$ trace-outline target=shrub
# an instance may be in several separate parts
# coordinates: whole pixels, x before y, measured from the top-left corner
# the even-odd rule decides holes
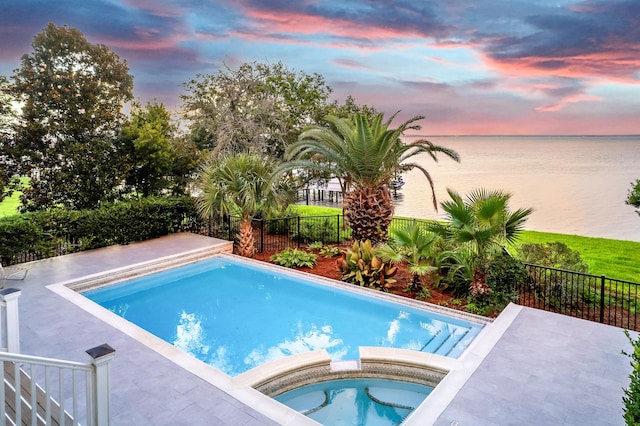
[[[571,249],[565,244],[561,242],[549,242],[544,244],[536,243],[532,243],[522,244],[518,250],[518,258],[524,262],[548,267],[584,273],[588,273],[588,265],[583,261],[579,252]]]
[[[628,388],[624,389],[624,395],[622,399],[624,404],[623,410],[626,425],[631,426],[640,425],[640,337],[632,339],[628,330],[624,330],[625,335],[626,335],[633,347],[633,351],[630,355],[622,350],[622,354],[629,356],[631,359],[632,373],[629,375],[630,383]]]
[[[185,229],[203,228],[204,224],[199,220],[193,201],[190,197],[165,197],[140,199],[123,202],[105,204],[94,210],[73,211],[62,209],[55,209],[24,214],[0,219],[0,256],[3,262],[11,263],[24,254],[35,254],[36,259],[54,255],[58,245],[69,243],[82,243],[79,248],[83,250],[150,239]]]
[[[315,254],[307,252],[306,251],[294,248],[294,249],[289,248],[282,251],[271,256],[270,260],[275,263],[289,268],[304,267],[313,268],[316,264],[317,257]]]
[[[320,241],[315,241],[315,242],[308,244],[307,248],[310,250],[321,250],[323,247],[323,243]]]
[[[383,261],[375,255],[375,250],[369,240],[362,242],[355,241],[352,247],[336,263],[341,274],[342,280],[350,283],[384,290],[388,289],[395,280],[391,278],[397,273],[397,267],[390,263]]]
[[[334,257],[340,254],[341,254],[341,250],[339,247],[329,246],[325,246],[320,249],[319,252],[323,257],[328,258]]]

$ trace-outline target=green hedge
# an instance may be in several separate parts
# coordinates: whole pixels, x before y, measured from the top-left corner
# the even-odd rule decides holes
[[[3,264],[17,263],[27,254],[32,258],[44,258],[66,251],[85,250],[117,244],[124,244],[154,238],[181,230],[196,230],[203,227],[203,223],[199,221],[193,200],[189,197],[148,198],[110,204],[106,204],[95,210],[72,211],[61,209],[30,213],[0,219],[0,254]]]

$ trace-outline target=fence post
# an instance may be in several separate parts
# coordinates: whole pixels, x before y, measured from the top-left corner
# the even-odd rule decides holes
[[[0,301],[4,303],[5,309],[5,315],[2,322],[4,322],[4,328],[3,332],[5,332],[7,352],[14,353],[20,353],[19,322],[18,300],[22,291],[14,288],[0,289]]]
[[[604,323],[604,316],[605,296],[605,275],[601,275],[601,285],[600,292],[601,290],[600,299],[600,323]]]
[[[261,226],[260,227],[260,248],[259,252],[262,253],[264,250],[264,225],[265,221],[264,219],[260,219]]]
[[[300,248],[300,242],[301,238],[300,229],[300,216],[297,216],[297,248]]]
[[[85,351],[92,358],[91,362],[93,366],[93,395],[91,395],[93,408],[93,412],[91,414],[94,425],[110,425],[110,404],[109,363],[115,355],[115,350],[106,343]]]
[[[340,214],[338,214],[337,217],[337,239],[336,244],[340,244],[341,239],[340,238]]]

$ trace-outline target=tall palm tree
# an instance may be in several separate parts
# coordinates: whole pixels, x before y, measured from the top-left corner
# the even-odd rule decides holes
[[[282,211],[292,202],[294,193],[293,186],[287,178],[280,175],[274,175],[275,164],[272,160],[253,154],[240,153],[228,155],[203,165],[197,183],[197,187],[200,194],[197,200],[197,207],[202,217],[208,219],[227,216],[231,214],[239,214],[241,219],[238,248],[238,254],[249,257],[255,253],[255,240],[251,223],[256,215],[268,216],[277,211]]]
[[[396,173],[416,168],[422,171],[432,190],[434,207],[437,208],[432,179],[427,170],[416,162],[405,162],[410,158],[423,153],[427,154],[437,162],[436,154],[441,153],[459,162],[459,157],[455,151],[439,146],[423,139],[404,144],[400,137],[408,130],[419,130],[421,126],[413,124],[424,117],[418,115],[403,123],[395,129],[388,128],[395,115],[383,123],[383,114],[377,114],[371,118],[356,112],[351,118],[341,118],[330,115],[326,118],[332,128],[313,126],[306,128],[296,142],[288,147],[285,157],[289,162],[282,166],[281,170],[304,168],[328,172],[343,181],[343,211],[346,223],[350,225],[353,238],[357,240],[370,240],[375,243],[386,240],[388,227],[392,219],[394,211],[393,201],[388,186]]]
[[[475,270],[472,285],[482,293],[486,288],[485,276],[491,254],[500,249],[506,243],[512,243],[517,240],[527,219],[533,212],[533,208],[521,209],[511,212],[508,205],[512,194],[497,190],[476,189],[472,191],[464,198],[457,192],[448,188],[447,191],[451,199],[440,204],[445,213],[447,220],[445,224],[433,222],[430,229],[455,245],[464,246],[471,251]]]

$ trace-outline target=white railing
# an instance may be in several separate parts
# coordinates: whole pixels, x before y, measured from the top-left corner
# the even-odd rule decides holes
[[[67,425],[108,426],[110,422],[109,401],[109,363],[115,355],[115,350],[106,344],[87,350],[90,360],[86,363],[62,360],[19,354],[18,299],[21,292],[15,289],[2,289],[0,293],[0,331],[1,335],[0,362],[0,401],[0,425]]]

